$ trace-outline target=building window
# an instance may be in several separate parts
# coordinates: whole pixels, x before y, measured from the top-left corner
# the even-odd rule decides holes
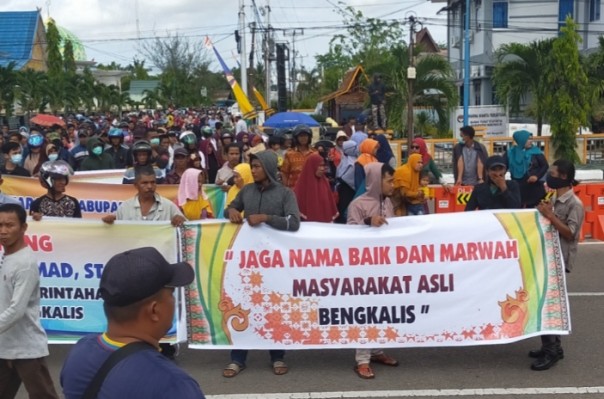
[[[481,94],[482,87],[481,86],[481,82],[478,78],[477,80],[474,80],[474,102],[475,100],[474,105],[482,105],[481,96],[482,92]]]
[[[595,21],[600,20],[600,5],[601,1],[599,0],[590,0],[590,21]]]
[[[508,1],[497,1],[493,3],[493,28],[508,28]]]
[[[574,0],[559,0],[559,25],[564,27],[567,16],[574,18]]]

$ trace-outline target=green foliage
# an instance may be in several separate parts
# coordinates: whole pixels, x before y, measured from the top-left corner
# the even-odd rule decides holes
[[[514,115],[520,113],[520,105],[530,94],[532,101],[530,110],[537,120],[538,134],[540,136],[545,112],[544,103],[548,90],[546,78],[543,72],[549,63],[549,59],[554,39],[540,41],[535,41],[528,44],[512,43],[502,45],[495,54],[497,62],[493,77],[493,85],[496,89],[496,93],[498,100],[509,108]]]
[[[17,82],[17,73],[15,69],[15,62],[10,62],[6,67],[0,66],[0,109],[4,109],[7,116],[11,116],[14,110],[15,86]]]
[[[64,70],[63,61],[60,50],[61,38],[58,30],[55,24],[54,20],[50,19],[47,26],[47,30],[46,34],[47,38],[47,47],[48,69],[48,74],[51,80],[60,79]]]
[[[71,41],[67,40],[66,44],[65,42],[63,57],[64,71],[69,74],[76,74],[76,67],[74,54],[73,45]]]
[[[200,93],[203,86],[208,87],[209,84],[206,75],[209,71],[210,59],[205,48],[177,34],[170,34],[165,38],[157,37],[142,44],[141,50],[153,66],[161,71],[160,76],[161,97],[166,102],[160,103],[165,107],[170,105],[179,106],[192,106],[200,105],[203,100]]]
[[[576,23],[568,16],[565,26],[560,29],[562,33],[553,43],[550,61],[544,71],[548,88],[544,103],[547,117],[551,125],[553,143],[556,157],[578,162],[579,158],[575,150],[576,146],[576,133],[581,126],[586,126],[591,105],[592,93],[587,75],[580,59],[578,45],[581,41],[581,37],[576,31]]]
[[[424,106],[434,111],[439,116],[436,124],[437,134],[445,134],[448,130],[449,115],[458,101],[457,87],[454,83],[454,73],[448,61],[443,57],[432,54],[423,54],[415,58],[416,78],[413,83],[413,91],[411,100],[415,106]],[[392,94],[387,100],[387,104],[389,119],[389,124],[394,130],[402,132],[407,130],[407,105],[409,98],[407,80],[407,69],[409,65],[408,50],[407,46],[397,46],[391,53],[393,61],[392,73],[390,71],[390,80],[392,84]]]

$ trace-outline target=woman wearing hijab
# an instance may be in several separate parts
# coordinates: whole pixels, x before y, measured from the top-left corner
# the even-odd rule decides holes
[[[382,163],[387,164],[394,169],[396,168],[396,158],[391,148],[388,140],[385,135],[381,134],[376,134],[375,139],[379,144],[379,148],[376,154],[377,161]]]
[[[534,146],[531,140],[532,134],[525,130],[514,131],[513,138],[517,145],[509,149],[506,154],[506,160],[512,180],[518,182],[520,188],[522,207],[529,208],[535,207],[544,198],[546,193],[542,179],[543,179],[549,169],[549,165],[542,151],[536,146]]]
[[[428,152],[427,145],[423,138],[418,137],[413,140],[412,145],[410,150],[410,154],[418,153],[422,156],[422,160],[423,166],[422,173],[432,174],[438,183],[440,183],[445,191],[446,192],[450,192],[450,186],[445,183],[443,177],[442,172],[438,168],[432,157]]]
[[[240,163],[234,167],[233,172],[233,181],[234,183],[229,190],[227,194],[226,203],[226,208],[234,200],[241,189],[246,185],[254,182],[253,177],[251,173],[251,169],[250,164],[246,163]]]
[[[377,140],[371,139],[366,139],[360,144],[359,149],[360,155],[359,155],[355,164],[355,190],[360,194],[359,189],[365,189],[365,172],[364,167],[369,164],[373,162],[378,162],[376,155],[378,150],[380,146]]]
[[[191,168],[185,171],[182,175],[178,190],[178,205],[182,211],[187,220],[199,220],[203,219],[214,218],[214,214],[210,203],[207,196],[203,190],[203,185],[205,181],[205,174],[203,170]]]
[[[316,153],[312,153],[308,158],[296,183],[294,190],[300,212],[301,219],[304,221],[310,221],[326,223],[332,223],[338,215],[338,211],[331,188],[328,180],[325,176],[325,162],[324,157]]]
[[[422,156],[417,153],[410,155],[408,162],[396,169],[394,174],[395,206],[395,213],[398,215],[405,215],[403,209],[406,209],[406,215],[420,215],[424,214],[424,193],[421,189],[420,184],[420,173],[423,167]]]
[[[343,142],[342,149],[342,155],[336,171],[336,190],[338,194],[338,203],[337,203],[339,215],[335,222],[337,223],[346,224],[347,218],[347,210],[355,195],[355,164],[357,160],[357,146],[355,142],[351,140]]]

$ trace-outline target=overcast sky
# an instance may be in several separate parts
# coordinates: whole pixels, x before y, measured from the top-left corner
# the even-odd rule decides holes
[[[77,35],[85,47],[88,59],[103,63],[115,62],[127,66],[135,56],[143,58],[138,50],[137,15],[141,40],[159,35],[164,37],[167,32],[175,32],[201,42],[208,35],[229,66],[237,65],[234,56],[236,45],[233,32],[237,29],[239,0],[137,0],[123,0],[4,0],[0,11],[29,11],[41,7],[43,19],[47,17],[48,11],[57,24]],[[344,32],[342,18],[334,10],[342,3],[353,6],[367,16],[387,19],[402,18],[413,12],[429,28],[435,40],[440,43],[446,42],[446,15],[435,15],[447,3],[433,3],[428,0],[349,0],[341,2],[334,0],[270,0],[271,11],[271,25],[276,28],[304,28],[304,34],[296,37],[296,47],[300,57],[296,62],[310,68],[315,65],[314,55],[327,52],[330,38],[335,34]],[[246,24],[256,20],[252,0],[245,0]],[[267,0],[254,0],[259,9],[267,5]],[[251,39],[248,29],[247,44],[249,52]],[[259,20],[266,24],[266,16],[258,15]],[[277,40],[292,40],[279,34]]]

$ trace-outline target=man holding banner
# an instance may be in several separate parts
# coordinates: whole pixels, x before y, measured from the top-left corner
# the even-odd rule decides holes
[[[133,198],[123,202],[118,208],[116,214],[108,214],[102,218],[103,222],[111,224],[116,220],[147,221],[169,221],[175,226],[180,226],[186,219],[174,203],[156,193],[157,184],[155,171],[151,165],[135,167],[135,173],[134,186],[138,189],[138,194]],[[168,344],[162,344],[162,353],[169,358],[174,358],[176,351],[176,347]]]
[[[365,165],[366,183],[366,192],[356,199],[352,201],[348,209],[347,225],[365,225],[373,227],[378,227],[388,224],[387,218],[395,217],[393,206],[389,198],[393,193],[394,189],[393,180],[394,170],[387,164],[376,162]],[[395,367],[399,364],[397,360],[385,354],[382,350],[368,349],[356,349],[355,355],[356,365],[355,370],[358,376],[363,379],[374,379],[375,375],[370,365],[371,361],[389,366]]]
[[[264,223],[278,230],[297,231],[300,226],[300,214],[294,193],[277,181],[278,162],[277,155],[270,150],[251,155],[251,168],[254,184],[245,185],[225,211],[225,216],[229,218],[232,223],[243,223],[242,210],[250,226],[257,226]],[[231,361],[223,371],[223,376],[227,378],[234,377],[245,368],[248,351],[237,349],[231,351]],[[283,361],[285,350],[270,350],[270,357],[273,369],[274,375],[282,375],[288,373],[288,365]]]

